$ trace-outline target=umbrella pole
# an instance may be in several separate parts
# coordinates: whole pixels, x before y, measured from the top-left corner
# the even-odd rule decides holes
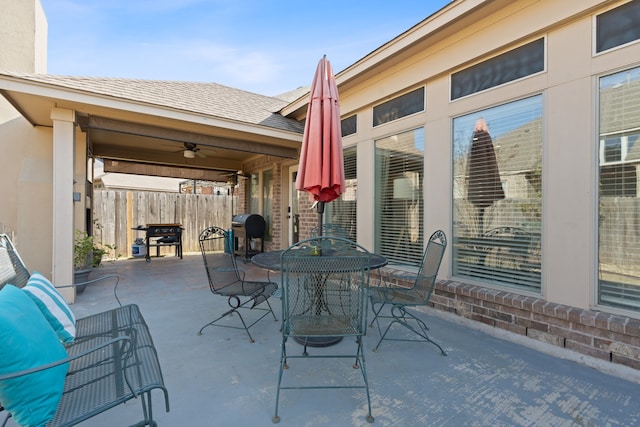
[[[323,217],[325,205],[325,202],[318,202],[317,206],[318,218],[318,230],[319,236],[323,236]]]
[[[318,202],[317,206],[318,218],[318,237],[323,236],[323,216],[324,212],[325,202]],[[319,255],[322,255],[322,248],[320,244],[320,239],[318,242],[318,251]]]

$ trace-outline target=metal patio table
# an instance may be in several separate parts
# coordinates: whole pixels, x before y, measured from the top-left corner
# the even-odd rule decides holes
[[[276,250],[257,254],[252,257],[252,262],[259,267],[274,271],[279,271],[282,269],[281,260],[281,255],[284,250]],[[341,341],[342,337],[328,338],[301,338],[295,337],[294,340],[300,344],[312,347],[326,347],[336,344]],[[388,261],[386,258],[378,254],[370,253],[369,261],[369,269],[377,269],[387,265]],[[335,256],[344,252],[339,250],[330,248],[324,248],[318,256]],[[343,254],[348,256],[348,253]],[[322,273],[320,270],[318,273]]]

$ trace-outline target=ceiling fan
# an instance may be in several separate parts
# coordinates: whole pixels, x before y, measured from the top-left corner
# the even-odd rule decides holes
[[[203,158],[207,156],[205,154],[200,152],[200,150],[195,143],[191,143],[185,142],[184,145],[184,150],[181,150],[183,153],[184,158],[192,159],[196,157],[196,155]]]

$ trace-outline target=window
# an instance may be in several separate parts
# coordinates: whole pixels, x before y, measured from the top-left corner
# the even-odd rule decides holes
[[[273,170],[271,169],[263,172],[263,177],[262,198],[263,204],[262,215],[264,218],[266,223],[265,236],[265,240],[269,241],[272,239],[273,227],[273,206],[274,196],[273,198],[274,187]]]
[[[640,220],[640,201],[638,197],[638,168],[640,164],[640,113],[640,67],[599,78],[600,133],[599,144],[599,234],[598,267],[599,279],[598,302],[603,305],[640,311]]]
[[[354,134],[357,132],[357,115],[352,116],[341,120],[341,134],[343,137]]]
[[[340,198],[326,205],[326,222],[340,225],[343,229],[347,231],[351,240],[357,241],[357,220],[356,216],[357,202],[357,150],[355,146],[344,150],[345,191]]]
[[[640,39],[640,1],[636,0],[606,12],[596,17],[596,52],[600,52]]]
[[[259,213],[260,209],[259,175],[258,173],[252,173],[249,177],[249,189],[248,193],[249,197],[249,211],[246,213]]]
[[[423,221],[424,137],[424,128],[419,128],[375,141],[375,186],[376,190],[375,199],[376,213],[375,217],[376,237],[376,251],[392,261],[413,265],[419,265],[424,250]]]
[[[373,107],[373,127],[377,126],[424,110],[424,102],[425,98],[424,93],[424,87],[420,87],[420,88],[392,99],[377,106]]]
[[[246,213],[256,213],[261,215],[265,220],[266,224],[264,240],[272,240],[273,224],[273,199],[274,185],[273,170],[269,169],[258,173],[252,173],[249,177],[249,211]]]
[[[541,287],[542,150],[542,95],[531,97],[456,118],[453,122],[453,193],[453,274],[488,283],[538,292]]]
[[[504,84],[539,72],[544,71],[544,40],[542,38],[485,61],[453,74],[451,78],[451,99],[453,100],[484,90]]]

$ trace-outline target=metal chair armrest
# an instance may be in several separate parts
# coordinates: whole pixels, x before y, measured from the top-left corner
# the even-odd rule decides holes
[[[99,351],[106,347],[118,342],[122,342],[120,349],[120,354],[123,355],[129,351],[128,349],[131,345],[131,338],[127,336],[122,336],[115,338],[77,354],[57,361],[35,367],[1,375],[0,376],[0,381],[2,381],[42,371],[74,361],[94,352]],[[135,393],[132,389],[131,393]]]
[[[435,278],[432,276],[420,276],[413,274],[406,274],[402,275],[395,274],[391,275],[385,275],[381,276],[381,284],[383,284],[376,289],[382,294],[384,302],[391,302],[394,300],[393,295],[400,293],[406,293],[408,294],[416,291],[416,285],[423,281],[428,281]],[[402,286],[398,285],[398,282],[404,282],[411,283],[411,287]],[[387,279],[393,276],[393,282]]]
[[[115,279],[114,290],[114,296],[120,307],[122,307],[121,301],[119,299],[117,294],[117,290],[119,282],[119,275],[115,274],[107,274],[109,275],[102,276],[98,278],[83,282],[76,283],[72,284],[60,285],[56,285],[56,288],[65,288],[76,287],[91,284],[105,280],[110,279]]]

